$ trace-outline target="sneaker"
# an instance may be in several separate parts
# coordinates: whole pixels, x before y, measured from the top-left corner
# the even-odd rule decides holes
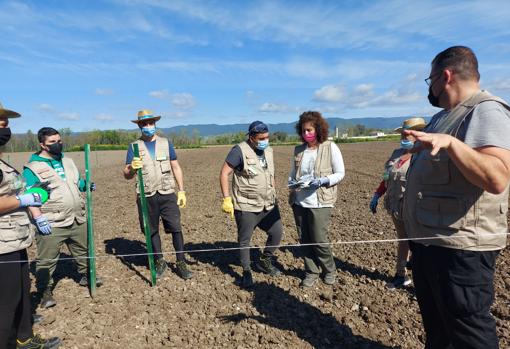
[[[43,294],[40,305],[43,308],[48,308],[52,307],[56,305],[56,301],[53,297],[52,291],[50,290],[46,290]]]
[[[251,270],[243,270],[243,273],[241,282],[241,286],[244,288],[248,288],[252,287],[254,283],[253,280]]]
[[[58,348],[61,343],[61,339],[57,337],[53,337],[46,339],[43,338],[38,335],[36,335],[31,338],[25,341],[26,342],[21,342],[17,339],[16,345],[16,349],[51,349]]]
[[[162,277],[165,272],[167,268],[167,263],[165,259],[164,258],[160,258],[155,261],[156,276],[158,279]]]
[[[397,288],[401,288],[410,285],[412,281],[411,280],[407,275],[405,276],[395,275],[391,282],[390,281],[387,285],[388,289],[393,290]]]
[[[80,286],[89,286],[88,277],[85,275],[83,275],[80,280],[79,283]],[[99,287],[103,285],[102,279],[100,277],[96,277],[96,286]]]
[[[272,256],[268,255],[262,255],[259,260],[259,261],[256,265],[257,269],[264,273],[268,274],[271,276],[277,276],[281,274],[281,271],[272,264]]]
[[[334,285],[336,282],[336,272],[327,272],[324,276],[323,281],[325,284],[330,285]]]
[[[193,274],[188,268],[186,262],[184,261],[177,261],[176,264],[177,273],[182,279],[187,280],[192,278]]]
[[[311,274],[307,273],[304,279],[302,279],[300,286],[305,288],[312,287],[318,279],[320,277],[316,274]]]
[[[37,324],[42,322],[43,318],[43,316],[38,314],[33,314],[32,316],[32,320],[33,324]]]

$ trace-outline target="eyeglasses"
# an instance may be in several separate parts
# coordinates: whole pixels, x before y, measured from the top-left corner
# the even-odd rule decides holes
[[[427,86],[431,86],[432,80],[435,76],[439,75],[443,72],[439,72],[437,73],[432,75],[425,79],[424,80],[427,85]]]

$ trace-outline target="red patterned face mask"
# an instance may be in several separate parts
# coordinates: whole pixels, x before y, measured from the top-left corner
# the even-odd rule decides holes
[[[316,139],[316,133],[314,132],[312,133],[310,133],[303,135],[303,138],[306,142],[311,143],[309,142],[314,142]]]

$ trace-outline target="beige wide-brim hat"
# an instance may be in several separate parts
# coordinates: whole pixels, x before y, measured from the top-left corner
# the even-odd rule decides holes
[[[137,116],[137,120],[130,120],[134,123],[138,124],[140,121],[151,120],[157,121],[161,119],[161,116],[154,116],[153,112],[149,110],[142,110],[140,111],[139,111]]]
[[[21,116],[20,114],[14,111],[7,109],[3,108],[3,106],[0,102],[0,118],[17,118]]]
[[[415,118],[410,118],[405,120],[401,126],[393,130],[397,132],[401,133],[404,130],[422,130],[426,125],[426,123],[424,119],[420,117],[413,117]]]

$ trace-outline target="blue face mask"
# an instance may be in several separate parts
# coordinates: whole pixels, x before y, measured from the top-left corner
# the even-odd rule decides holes
[[[261,140],[263,141],[258,141],[256,148],[260,150],[265,150],[269,145],[269,140]]]
[[[414,142],[406,139],[402,140],[401,139],[400,145],[401,143],[401,148],[408,150],[413,148],[414,146]]]
[[[144,136],[151,137],[155,134],[156,130],[156,128],[154,127],[142,127],[141,131]]]

